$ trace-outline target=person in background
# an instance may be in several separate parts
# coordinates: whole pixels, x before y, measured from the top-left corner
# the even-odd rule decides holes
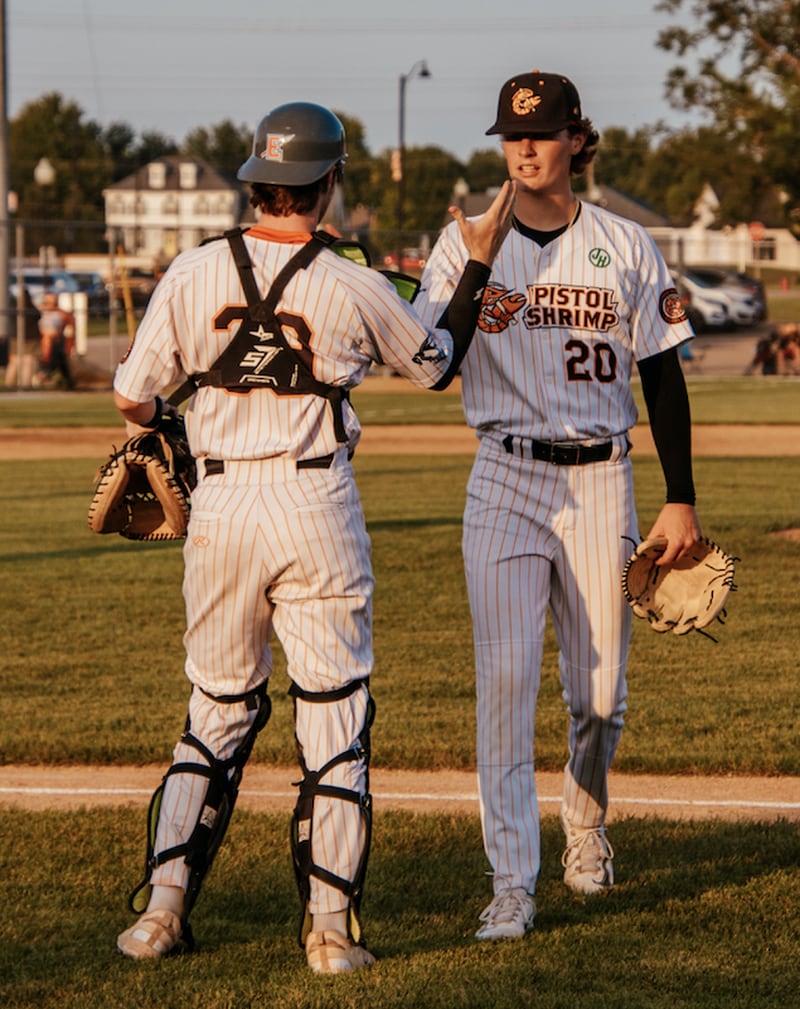
[[[27,388],[31,387],[39,367],[39,361],[41,337],[39,326],[40,314],[33,301],[27,288],[23,289],[22,305],[24,316],[24,347],[21,364],[17,352],[16,326],[13,326],[9,338],[9,353],[4,382],[7,388],[18,387]],[[11,317],[16,321],[16,314]]]
[[[70,357],[74,349],[75,337],[75,320],[73,315],[60,307],[57,294],[49,291],[43,297],[39,325],[41,339],[40,379],[43,384],[52,382],[56,374],[60,375],[67,388],[73,389],[75,385],[70,364]]]

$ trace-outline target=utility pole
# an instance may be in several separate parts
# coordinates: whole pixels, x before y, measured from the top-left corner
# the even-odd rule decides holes
[[[6,0],[0,0],[0,346],[4,345],[9,348],[11,328],[9,310],[9,258],[10,240],[9,217],[9,170],[8,147],[8,120],[6,38]]]

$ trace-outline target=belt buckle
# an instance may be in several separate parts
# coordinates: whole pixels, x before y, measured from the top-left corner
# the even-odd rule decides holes
[[[578,463],[580,456],[580,445],[575,445],[567,443],[552,442],[550,445],[550,463],[556,465],[572,465]]]

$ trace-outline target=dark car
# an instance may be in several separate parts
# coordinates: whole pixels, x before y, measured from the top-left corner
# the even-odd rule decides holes
[[[109,306],[109,296],[106,283],[101,274],[94,271],[74,271],[69,271],[79,285],[79,290],[87,294],[90,314],[104,314],[108,312]]]

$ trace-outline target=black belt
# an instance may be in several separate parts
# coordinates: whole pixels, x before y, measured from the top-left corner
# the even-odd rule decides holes
[[[613,442],[611,441],[588,445],[544,442],[533,439],[525,439],[507,435],[502,442],[507,453],[525,458],[531,458],[548,462],[557,465],[581,465],[609,460],[613,451]]]
[[[298,470],[305,469],[329,469],[333,463],[334,457],[334,452],[324,456],[306,459],[297,460],[296,467]],[[220,459],[206,458],[204,462],[205,475],[208,476],[221,474],[225,472],[225,461]]]

